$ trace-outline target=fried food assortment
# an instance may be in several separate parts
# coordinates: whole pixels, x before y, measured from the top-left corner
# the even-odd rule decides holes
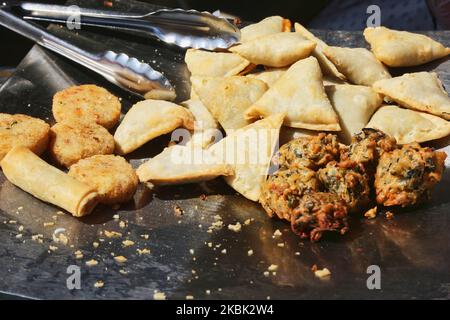
[[[68,88],[55,94],[53,101],[53,113],[54,117],[57,122],[68,121],[89,122],[98,124],[109,130],[115,126],[119,120],[121,111],[121,104],[118,98],[113,95],[105,89],[94,85],[81,85]]]
[[[260,201],[261,204],[271,218],[275,215],[280,219],[291,221],[292,211],[298,206],[301,199],[307,193],[320,191],[321,185],[315,171],[305,167],[293,167],[279,170],[273,174],[269,176],[263,186]]]
[[[291,218],[291,227],[294,233],[303,238],[309,238],[313,241],[318,241],[322,236],[324,232],[337,232],[342,235],[348,231],[348,223],[347,219],[348,215],[348,211],[346,205],[337,195],[331,193],[318,192],[314,193],[308,193],[302,198],[298,206],[293,211]]]
[[[48,164],[27,148],[19,146],[11,149],[1,162],[3,172],[8,180],[13,184],[37,198],[43,201],[53,204],[66,210],[76,217],[80,217],[90,214],[97,204],[100,197],[94,188],[71,177],[62,171]]]
[[[76,216],[89,214],[98,202],[110,205],[126,202],[132,198],[139,182],[159,186],[206,181],[220,176],[241,195],[253,201],[259,201],[269,216],[289,221],[293,231],[301,237],[317,241],[327,232],[343,234],[349,230],[349,213],[361,217],[375,202],[382,206],[410,206],[429,199],[433,186],[441,180],[445,166],[446,154],[416,144],[450,136],[450,98],[435,73],[424,72],[408,73],[392,78],[385,66],[413,66],[447,56],[450,50],[427,36],[391,30],[383,27],[365,29],[364,35],[373,52],[363,48],[342,48],[328,45],[297,22],[294,33],[290,21],[279,16],[273,16],[241,29],[241,42],[225,50],[214,52],[191,49],[186,52],[185,61],[191,76],[191,98],[180,105],[155,99],[176,98],[160,96],[159,90],[149,91],[145,101],[137,102],[125,115],[113,136],[108,131],[116,126],[122,113],[119,99],[103,88],[92,85],[70,87],[55,94],[53,101],[53,116],[58,123],[51,128],[43,121],[26,116],[0,114],[0,161],[7,179],[38,198],[64,208]],[[131,153],[156,137],[170,133],[181,126],[193,134],[188,142],[170,146],[140,165],[136,172],[125,158],[113,155]],[[48,153],[55,162],[70,169],[68,175],[49,165],[38,157],[47,147],[50,132]],[[279,140],[288,142],[279,149]]]
[[[301,167],[303,166],[315,170],[319,168],[324,167],[330,162],[339,159],[340,148],[336,135],[321,133],[315,136],[300,138],[289,142],[281,147],[275,159],[276,164],[283,168],[294,167]]]
[[[385,206],[400,206],[405,207],[410,205],[414,205],[430,198],[432,188],[441,180],[445,165],[446,154],[444,152],[434,151],[430,148],[422,148],[419,144],[414,143],[388,153],[384,153],[381,157],[376,172],[375,180],[376,196],[377,202]]]
[[[68,175],[96,190],[99,194],[99,202],[110,205],[124,203],[130,200],[135,193],[139,182],[135,171],[129,163],[123,158],[119,156],[109,155],[97,155],[81,160],[70,168]]]
[[[51,128],[49,148],[48,151],[53,161],[60,166],[69,168],[72,165],[82,159],[97,155],[104,155],[114,153],[115,144],[113,136],[103,127],[94,123],[84,122],[65,121],[56,124]]]
[[[8,114],[0,113],[0,162],[8,152],[15,146],[22,146],[28,148],[36,154],[39,155],[43,153],[47,147],[49,139],[50,126],[42,120],[25,115],[19,114],[12,115]]]

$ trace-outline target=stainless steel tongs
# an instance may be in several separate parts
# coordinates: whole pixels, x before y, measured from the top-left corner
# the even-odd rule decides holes
[[[151,98],[155,97],[162,98],[169,100],[174,99],[176,95],[174,89],[167,78],[147,64],[140,61],[123,53],[116,53],[112,51],[103,52],[98,54],[87,52],[51,34],[41,27],[25,21],[6,10],[0,8],[0,24],[32,40],[38,44],[63,56],[101,75],[109,81],[124,89],[129,92],[145,98]]]
[[[105,10],[98,10],[82,8],[75,6],[64,6],[33,3],[23,3],[19,5],[25,19],[40,20],[61,23],[66,23],[70,20],[81,25],[97,26],[138,32],[184,48],[200,48],[210,50],[229,47],[240,40],[240,32],[238,28],[227,20],[206,12],[200,12],[193,10],[171,9],[164,9],[144,14],[130,14]]]

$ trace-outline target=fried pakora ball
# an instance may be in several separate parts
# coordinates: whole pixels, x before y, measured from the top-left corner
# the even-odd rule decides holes
[[[339,163],[335,162],[330,162],[325,168],[318,170],[318,177],[324,186],[326,191],[338,195],[347,205],[350,212],[355,212],[364,208],[370,201],[370,187],[369,180],[361,164],[350,162]]]
[[[377,203],[386,206],[400,206],[404,207],[417,204],[430,198],[432,188],[441,180],[445,167],[446,154],[429,148],[422,148],[418,143],[405,145],[401,148],[387,153],[382,154],[376,171],[375,180],[376,197]]]
[[[328,162],[339,159],[340,150],[338,141],[336,135],[321,133],[318,136],[302,137],[291,141],[281,147],[274,160],[275,163],[282,167],[294,167],[303,166],[315,170],[322,167],[325,167]]]
[[[57,122],[67,121],[92,122],[102,126],[109,130],[115,126],[119,120],[121,111],[121,104],[118,98],[103,88],[93,85],[82,85],[78,86],[74,86],[58,92],[54,95],[52,108],[54,117]]]
[[[20,146],[26,147],[36,154],[39,155],[43,153],[47,147],[49,139],[50,126],[45,122],[43,120],[20,114],[11,115],[11,114],[0,113],[0,162],[4,157],[13,147]]]
[[[103,154],[110,154],[114,153],[115,143],[113,136],[103,127],[94,123],[62,122],[54,125],[51,129],[51,135],[49,147],[49,152],[54,162],[61,166],[69,167],[80,160],[94,155]]]
[[[293,211],[291,218],[291,227],[294,233],[298,235],[302,238],[309,238],[313,241],[317,241],[322,237],[323,233],[331,231],[345,234],[348,230],[348,223],[347,219],[348,215],[348,210],[343,200],[336,195],[331,193],[315,192],[317,193],[308,193],[303,196],[299,204]]]
[[[341,148],[341,161],[352,161],[363,165],[368,175],[374,175],[379,158],[384,152],[391,151],[398,147],[395,139],[378,130],[365,128],[358,134],[352,137],[352,144],[347,148]]]
[[[135,171],[129,163],[123,158],[119,156],[109,155],[97,155],[95,156],[81,160],[77,163],[71,166],[68,174],[74,178],[96,189],[99,194],[101,203],[111,205],[124,203],[130,200],[136,192],[139,181]]]
[[[269,176],[262,188],[262,194],[260,200],[260,202],[270,217],[276,214],[278,218],[290,221],[292,210],[298,206],[302,196],[307,193],[321,190],[320,189],[320,183],[314,171],[305,167],[295,167],[297,168],[282,169]]]

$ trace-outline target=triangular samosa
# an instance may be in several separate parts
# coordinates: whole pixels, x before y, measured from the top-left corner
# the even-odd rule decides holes
[[[279,113],[286,113],[285,126],[321,131],[340,131],[339,120],[324,90],[322,75],[319,64],[316,58],[312,57],[299,61],[290,67],[282,77],[253,105],[246,112],[247,119],[253,119],[268,116]]]

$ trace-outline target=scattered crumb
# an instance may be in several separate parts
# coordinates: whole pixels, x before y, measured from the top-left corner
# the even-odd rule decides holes
[[[93,242],[93,246],[94,248],[98,248],[99,244],[98,242]]]
[[[194,300],[194,296],[192,295],[187,295],[186,298],[186,300]]]
[[[53,222],[44,222],[43,226],[46,227],[51,227],[55,225],[55,223]]]
[[[142,237],[140,238],[144,238],[142,239],[148,240],[149,239],[149,235],[148,234],[144,234],[140,236]]]
[[[208,242],[207,244],[210,249],[213,245],[212,242]]]
[[[97,288],[102,288],[104,286],[104,282],[100,280],[99,280],[95,282],[94,287]]]
[[[126,270],[120,269],[119,272],[120,273],[123,275],[127,275],[128,273]]]
[[[298,256],[300,255],[300,252],[296,251],[298,252],[295,252],[295,255]]]
[[[166,295],[162,292],[155,292],[153,296],[153,299],[156,300],[166,300]]]
[[[123,229],[124,228],[127,226],[127,223],[123,221],[120,221],[119,223],[119,227]]]
[[[23,234],[18,234],[15,236],[17,239],[21,239],[23,236]]]
[[[263,275],[266,277],[269,277],[270,274],[269,271],[264,271]]]
[[[254,250],[249,249],[251,250],[248,250],[247,254],[248,256],[252,256],[254,252],[252,251]]]
[[[117,238],[122,237],[122,233],[117,232],[115,231],[111,231],[105,230],[104,233],[106,237],[111,238]]]
[[[377,208],[376,206],[372,208],[367,211],[364,215],[367,219],[372,219],[376,218],[377,212]]]
[[[237,223],[233,225],[234,224],[229,224],[228,227],[228,229],[234,232],[239,232],[241,231],[241,227],[242,227],[240,223],[238,221]]]
[[[120,215],[119,214],[115,214],[114,216],[113,214],[113,219],[118,220],[120,219]]]
[[[268,267],[268,271],[273,272],[278,270],[278,265],[272,264]]]
[[[58,247],[50,245],[49,248],[49,250],[54,252],[55,251],[59,248]]]
[[[83,254],[82,254],[81,250],[78,250],[74,252],[74,254],[76,259],[81,259],[83,258]]]
[[[56,214],[61,216],[66,214],[62,211],[57,211]]]
[[[88,261],[87,260],[85,264],[90,267],[93,266],[94,266],[98,265],[98,261],[97,261],[93,259],[92,259]]]
[[[206,294],[209,295],[211,294],[211,291],[210,290],[206,290]]]
[[[271,237],[275,238],[279,238],[282,234],[280,230],[278,228],[273,234],[273,236]]]
[[[135,244],[133,241],[129,240],[126,240],[122,241],[122,243],[123,247],[127,247],[132,246]]]
[[[394,213],[390,211],[388,211],[385,213],[386,219],[391,220],[394,218]]]
[[[277,246],[279,247],[283,247],[286,245],[283,243],[278,243]]]
[[[31,237],[32,241],[35,241],[39,243],[43,243],[43,235],[41,234],[35,234],[37,235],[32,235]]]
[[[16,209],[19,211],[23,210],[23,206],[21,206]]]
[[[320,270],[315,270],[314,273],[315,276],[321,279],[329,278],[331,276],[331,272],[326,268],[324,268]]]
[[[24,226],[22,224],[20,227],[19,225],[18,231],[21,232],[24,230]]]
[[[227,254],[227,250],[225,249],[224,249],[220,252],[223,254]]]
[[[123,256],[117,256],[113,258],[115,259],[114,260],[119,263],[125,263],[127,260],[128,259]]]
[[[252,221],[252,219],[247,219],[244,221],[244,225],[248,226],[248,224],[249,226]]]
[[[139,255],[150,254],[151,251],[149,249],[143,248],[145,249],[137,249],[137,252]]]
[[[190,249],[189,251],[191,255],[194,255],[195,252],[194,249]]]
[[[17,221],[15,220],[9,220],[9,222],[7,223],[12,224],[17,224]]]
[[[174,207],[174,212],[176,216],[181,216],[185,213],[184,212],[181,207],[177,205],[177,206]]]

